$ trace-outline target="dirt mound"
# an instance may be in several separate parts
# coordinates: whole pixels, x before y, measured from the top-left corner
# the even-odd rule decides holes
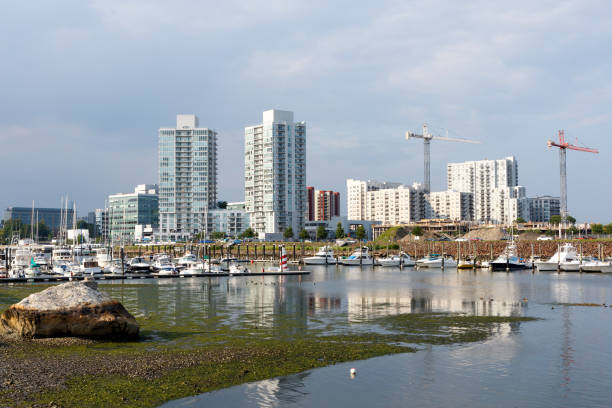
[[[470,231],[464,235],[464,238],[469,239],[478,239],[488,241],[494,241],[501,240],[506,234],[502,228],[496,227],[492,227],[488,228],[484,228],[476,229]]]

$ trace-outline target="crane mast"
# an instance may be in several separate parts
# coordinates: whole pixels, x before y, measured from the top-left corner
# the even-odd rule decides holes
[[[558,147],[560,152],[560,215],[561,219],[560,228],[561,231],[561,226],[565,227],[567,220],[568,213],[567,208],[567,180],[566,149],[598,154],[598,150],[590,148],[572,145],[565,141],[565,137],[564,130],[559,130],[558,135],[559,141],[558,143],[551,140],[548,140],[547,144],[549,148],[554,147]]]
[[[435,136],[431,135],[428,130],[427,124],[423,124],[423,134],[418,134],[410,132],[405,133],[406,140],[413,138],[418,138],[423,140],[424,150],[424,189],[427,193],[431,191],[431,181],[430,174],[431,161],[430,156],[431,140],[437,140],[478,144],[481,142],[458,138],[454,138]]]

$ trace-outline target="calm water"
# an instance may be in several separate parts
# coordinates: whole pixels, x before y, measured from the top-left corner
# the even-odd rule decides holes
[[[326,267],[308,267],[314,272],[309,278],[227,278],[162,280],[143,285],[117,284],[108,290],[138,316],[154,313],[165,318],[167,324],[179,326],[196,322],[203,327],[230,322],[254,324],[275,329],[279,335],[298,335],[308,327],[323,327],[330,322],[348,327],[366,318],[388,314],[436,311],[448,311],[482,315],[523,315],[539,317],[543,320],[515,325],[503,325],[495,336],[484,342],[450,346],[422,346],[418,352],[382,357],[313,370],[300,374],[247,384],[168,403],[164,407],[324,407],[328,406],[377,407],[415,406],[448,407],[464,406],[475,407],[560,407],[610,407],[612,401],[612,308],[552,306],[556,303],[612,303],[612,275],[536,273],[530,271],[511,273],[481,271],[431,270]],[[357,368],[357,375],[352,379],[349,375],[349,367]],[[188,341],[180,338],[171,341]]]

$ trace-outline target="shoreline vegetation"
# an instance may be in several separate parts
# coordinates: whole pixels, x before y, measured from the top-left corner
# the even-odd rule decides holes
[[[0,339],[0,407],[100,407],[104,406],[139,407],[154,407],[168,401],[249,382],[301,372],[309,369],[396,353],[417,352],[421,345],[446,345],[482,341],[495,334],[504,324],[516,328],[523,322],[535,320],[531,317],[473,316],[451,313],[422,313],[382,316],[348,324],[344,318],[325,324],[315,320],[308,326],[300,319],[286,319],[275,325],[257,325],[250,321],[229,322],[222,317],[169,324],[162,313],[152,313],[136,317],[141,327],[140,341],[114,342],[70,338],[17,340]],[[39,284],[0,288],[0,309],[4,310],[10,304],[45,287]]]

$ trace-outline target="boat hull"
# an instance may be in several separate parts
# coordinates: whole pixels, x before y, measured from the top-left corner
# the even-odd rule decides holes
[[[350,259],[344,259],[346,260],[342,260],[342,264],[348,266],[361,266],[359,265],[369,266],[373,265],[373,260],[371,259],[365,259],[361,261],[358,259],[354,259],[348,260]]]
[[[511,263],[499,262],[493,262],[489,264],[492,271],[498,271],[515,270],[519,270],[526,269],[526,265],[522,264]]]
[[[307,265],[321,265],[332,264],[336,264],[336,260],[334,258],[314,257],[307,257],[309,258],[304,258],[304,263]]]

